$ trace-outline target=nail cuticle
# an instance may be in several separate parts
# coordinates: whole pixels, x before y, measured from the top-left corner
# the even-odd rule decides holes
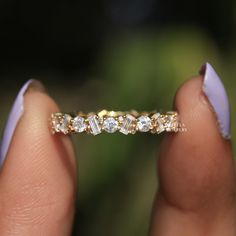
[[[201,103],[208,107],[209,107],[209,102],[204,92],[201,90],[199,94],[199,99]]]
[[[29,80],[31,81],[29,85],[24,94],[24,95],[28,93],[35,92],[47,93],[47,92],[45,88],[42,83],[38,80],[34,79]]]

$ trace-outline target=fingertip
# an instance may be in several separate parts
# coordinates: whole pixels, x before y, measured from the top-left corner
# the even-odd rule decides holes
[[[202,207],[210,202],[212,206],[218,204],[219,199],[226,199],[232,202],[234,191],[235,177],[231,145],[229,141],[223,139],[219,130],[219,126],[214,112],[206,97],[202,90],[203,76],[198,76],[184,83],[177,92],[175,99],[175,106],[178,112],[182,122],[186,127],[187,131],[168,135],[164,138],[161,149],[159,164],[160,186],[162,192],[169,201],[174,205],[184,209],[197,209]]]
[[[178,111],[181,122],[186,127],[185,132],[170,133],[165,136],[161,144],[160,155],[158,162],[159,190],[155,199],[150,230],[151,235],[176,235],[203,235],[207,234],[218,235],[235,235],[235,218],[236,214],[235,195],[235,168],[230,139],[228,139],[230,123],[229,116],[229,107],[225,90],[220,79],[209,64],[206,64],[200,75],[185,82],[178,90],[175,97],[175,109]]]
[[[76,192],[76,165],[74,151],[72,143],[68,136],[56,135],[51,135],[49,124],[49,119],[51,114],[59,110],[57,105],[51,97],[44,93],[37,91],[28,91],[24,96],[24,112],[16,128],[3,166],[2,167],[0,179],[0,201],[5,202],[4,211],[8,216],[8,220],[16,219],[13,229],[7,229],[9,221],[5,220],[0,222],[1,228],[0,232],[5,232],[4,230],[19,230],[19,234],[24,235],[29,232],[34,233],[37,228],[40,231],[45,235],[66,235],[70,233],[74,211],[74,204]],[[24,210],[27,206],[27,211]]]

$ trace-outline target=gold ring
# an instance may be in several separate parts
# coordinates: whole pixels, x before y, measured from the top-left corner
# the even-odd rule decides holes
[[[174,132],[183,131],[183,124],[181,124],[178,113],[174,111],[164,112],[166,113],[152,112],[139,112],[132,110],[128,112],[116,111],[111,111],[103,110],[96,113],[92,112],[86,114],[82,112],[79,112],[75,114],[63,113],[56,113],[52,114],[50,120],[52,133],[61,133],[65,134],[82,133],[86,133],[90,134],[97,135],[103,132],[112,133],[118,131],[126,135],[129,134],[134,134],[137,132],[149,132],[154,134],[158,134],[164,131],[170,132]]]

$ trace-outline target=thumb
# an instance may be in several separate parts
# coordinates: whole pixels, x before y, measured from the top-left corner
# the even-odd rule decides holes
[[[38,81],[29,80],[22,88],[18,95],[14,104],[7,123],[1,148],[1,159],[3,163],[0,174],[0,235],[70,235],[74,212],[74,207],[76,180],[76,166],[72,144],[69,137],[57,135],[53,136],[50,133],[48,124],[51,113],[58,111],[58,108],[54,101],[45,93],[42,86]]]
[[[227,96],[223,85],[213,68],[207,63],[201,71],[201,75],[184,83],[178,91],[175,100],[175,105],[180,115],[182,122],[186,125],[187,131],[185,132],[167,135],[162,142],[159,163],[159,168],[160,188],[156,200],[153,212],[151,235],[235,235],[236,231],[235,218],[235,170],[232,152],[231,144],[228,139],[230,122],[229,119],[229,106]]]

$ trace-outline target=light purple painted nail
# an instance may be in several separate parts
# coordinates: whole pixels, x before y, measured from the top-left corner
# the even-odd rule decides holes
[[[7,122],[3,135],[3,137],[0,150],[0,166],[2,165],[6,157],[12,138],[16,127],[24,111],[24,95],[29,88],[32,87],[38,87],[37,91],[38,90],[42,90],[42,86],[40,82],[36,80],[32,79],[28,81],[27,81],[20,90],[17,96],[13,105],[7,121]]]
[[[204,76],[203,87],[203,91],[207,97],[215,112],[217,117],[218,122],[220,127],[220,131],[223,137],[227,139],[231,138],[230,137],[230,108],[227,94],[223,84],[221,80],[213,68],[208,62],[201,67],[200,74]]]

